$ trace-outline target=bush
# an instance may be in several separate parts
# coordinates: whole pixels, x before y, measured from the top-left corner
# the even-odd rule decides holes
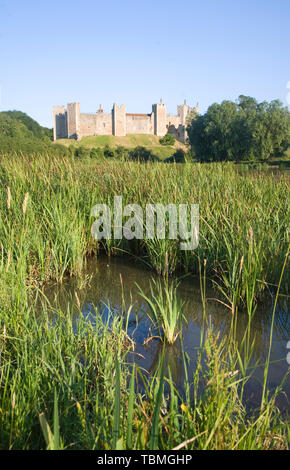
[[[108,145],[107,144],[104,148],[104,156],[107,158],[113,158],[115,155],[114,150]]]
[[[79,146],[81,147],[77,147],[75,151],[75,157],[80,158],[85,158],[90,156],[90,149],[87,148],[83,146]]]
[[[127,160],[130,154],[130,151],[123,146],[118,145],[115,151],[116,158],[117,157],[122,160]]]
[[[100,158],[104,157],[104,153],[103,149],[98,147],[99,148],[92,148],[90,152],[90,157],[93,158]]]
[[[166,163],[175,163],[173,162],[179,163],[183,163],[185,162],[185,158],[186,154],[183,149],[178,149],[174,154],[166,159],[165,160]]]
[[[131,150],[130,153],[130,159],[135,160],[137,160],[143,162],[150,161],[154,161],[159,160],[152,152],[152,151],[142,146],[138,146]]]
[[[167,134],[159,140],[160,144],[163,145],[173,146],[175,142],[175,137],[171,134]]]

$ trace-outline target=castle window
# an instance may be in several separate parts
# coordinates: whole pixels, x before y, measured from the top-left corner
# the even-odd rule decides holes
[[[104,122],[103,125],[104,129],[106,126],[106,124]]]

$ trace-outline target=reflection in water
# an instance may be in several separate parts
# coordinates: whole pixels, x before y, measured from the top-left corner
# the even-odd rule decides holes
[[[132,306],[128,320],[128,333],[134,340],[136,347],[130,358],[149,373],[153,373],[157,366],[162,345],[159,340],[154,339],[146,343],[148,337],[155,334],[146,314],[148,307],[139,294],[137,283],[147,296],[150,292],[149,286],[150,280],[156,276],[139,264],[120,258],[109,259],[102,256],[97,259],[88,260],[86,272],[82,280],[70,279],[60,286],[50,285],[45,290],[45,294],[52,304],[60,306],[65,313],[68,303],[79,316],[75,294],[76,291],[84,318],[88,321],[94,323],[96,309],[101,313],[104,321],[108,319],[112,311],[117,315],[124,318],[124,327],[127,317],[128,306]],[[169,367],[177,388],[182,391],[184,376],[182,345],[185,354],[189,357],[189,370],[193,373],[200,344],[201,329],[204,321],[204,316],[198,279],[188,278],[181,282],[178,289],[179,295],[183,303],[183,311],[186,321],[183,322],[182,337],[177,340],[175,344],[166,347],[166,362]],[[259,306],[252,321],[251,330],[251,340],[255,339],[255,347],[253,353],[253,363],[259,360],[260,364],[247,386],[246,393],[252,404],[257,404],[263,380],[263,364],[266,359],[268,351],[270,329],[274,300],[272,299]],[[288,352],[286,348],[287,342],[290,338],[290,321],[286,298],[278,303],[276,315],[268,383],[270,389],[280,384],[288,369],[286,358]],[[207,315],[211,320],[214,332],[219,332],[221,337],[229,337],[231,322],[231,312],[221,304],[213,301],[207,301]],[[240,312],[238,317],[237,324],[237,340],[241,343],[248,321],[247,313]],[[285,395],[280,398],[279,407],[290,409],[289,404]],[[288,376],[284,389],[289,397],[290,381]],[[214,297],[214,293],[208,289],[206,294],[208,298]]]

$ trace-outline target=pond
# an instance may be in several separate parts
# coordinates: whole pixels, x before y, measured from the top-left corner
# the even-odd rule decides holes
[[[61,284],[46,286],[45,293],[52,305],[61,307],[65,313],[68,303],[71,309],[76,315],[80,315],[77,303],[79,302],[82,314],[87,321],[94,323],[95,311],[100,311],[105,321],[111,311],[116,315],[126,316],[129,306],[132,306],[128,324],[128,333],[134,341],[135,347],[129,358],[150,374],[154,373],[162,350],[162,344],[159,339],[146,340],[155,334],[147,314],[148,306],[140,294],[137,284],[141,287],[145,294],[150,295],[150,282],[158,277],[143,264],[122,257],[110,258],[103,255],[89,259],[82,280],[68,278]],[[184,320],[181,335],[174,345],[166,345],[166,363],[170,368],[172,376],[178,390],[182,393],[185,376],[184,371],[183,351],[189,358],[189,377],[193,376],[204,320],[204,310],[201,295],[199,279],[191,277],[181,279],[178,289],[178,293],[183,305]],[[251,339],[255,339],[255,346],[253,351],[252,364],[259,360],[259,364],[255,369],[252,377],[246,387],[245,397],[250,406],[258,406],[262,388],[265,361],[268,353],[272,315],[275,297],[266,300],[256,311],[251,326]],[[289,367],[286,359],[290,349],[287,350],[287,343],[290,339],[290,321],[288,310],[287,297],[281,297],[277,305],[274,327],[268,383],[271,392],[281,383]],[[215,300],[216,294],[208,285],[206,291],[206,311],[215,332],[219,332],[221,337],[229,338],[231,322],[231,311],[223,305]],[[290,381],[289,375],[283,387],[284,393],[279,396],[277,404],[282,411],[290,411],[289,397]],[[247,312],[239,312],[237,322],[237,340],[241,343],[248,321]]]

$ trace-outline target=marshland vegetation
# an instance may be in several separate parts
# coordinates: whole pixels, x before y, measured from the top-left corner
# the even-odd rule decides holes
[[[13,449],[62,448],[105,449],[122,448],[143,449],[183,447],[189,449],[285,449],[289,445],[289,418],[279,412],[275,402],[280,388],[270,395],[268,391],[268,355],[264,367],[263,391],[259,407],[250,413],[243,401],[243,395],[249,372],[248,367],[253,346],[249,331],[257,306],[268,295],[273,295],[273,328],[278,297],[288,298],[289,274],[287,267],[289,236],[288,174],[262,168],[253,169],[229,163],[204,164],[189,162],[184,164],[144,163],[111,159],[64,156],[2,155],[0,163],[0,358],[0,447]],[[147,300],[151,306],[151,317],[165,343],[182,340],[182,306],[177,297],[176,289],[168,284],[168,277],[190,274],[199,278],[204,317],[196,366],[193,374],[184,353],[183,360],[186,373],[183,396],[176,388],[170,370],[166,368],[161,353],[159,366],[151,377],[127,359],[135,344],[126,331],[126,319],[131,307],[124,308],[124,319],[113,316],[105,322],[96,310],[94,323],[85,320],[81,313],[76,321],[69,306],[65,309],[56,308],[47,301],[43,288],[50,279],[60,284],[69,277],[81,280],[88,257],[98,257],[102,251],[111,256],[136,257],[161,276]],[[200,207],[200,239],[195,251],[179,251],[180,240],[93,240],[91,234],[91,208],[98,203],[112,205],[115,194],[122,195],[124,204],[134,203],[144,207],[146,203],[197,203]],[[228,310],[232,326],[228,338],[219,338],[213,329],[207,313],[206,285],[208,281],[215,290],[215,300]],[[249,316],[242,343],[235,340],[240,312]],[[76,302],[81,311],[80,299],[76,293]]]

